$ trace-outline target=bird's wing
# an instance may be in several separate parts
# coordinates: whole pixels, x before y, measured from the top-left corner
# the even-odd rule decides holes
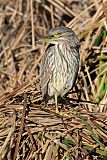
[[[65,86],[65,90],[63,92],[61,96],[63,96],[72,89],[76,81],[79,69],[80,61],[79,52],[78,48],[71,48],[71,51],[69,52],[71,52],[69,56],[68,55],[70,62],[69,64],[68,62],[68,71],[67,69],[68,76],[67,81]],[[67,56],[69,53],[68,51],[68,53]]]
[[[50,65],[49,61],[50,63],[50,53],[52,52],[53,48],[53,46],[48,46],[43,57],[41,61],[40,67],[40,71],[41,83],[41,89],[43,97],[47,94],[48,90],[48,86],[49,80],[50,80],[52,75],[52,71]]]

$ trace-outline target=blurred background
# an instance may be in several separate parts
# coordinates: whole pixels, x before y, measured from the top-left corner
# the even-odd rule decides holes
[[[1,129],[4,130],[4,126],[6,125],[5,131],[5,135],[2,131],[2,136],[0,144],[2,147],[4,139],[8,134],[8,130],[6,130],[8,128],[13,124],[13,120],[9,118],[12,113],[11,109],[15,109],[20,118],[22,111],[24,98],[23,97],[23,93],[26,92],[29,99],[28,102],[36,105],[34,107],[44,107],[42,101],[40,86],[39,64],[44,52],[46,44],[37,44],[36,41],[41,35],[46,35],[51,28],[58,26],[66,26],[71,28],[75,32],[78,37],[80,41],[80,49],[81,67],[79,73],[78,78],[75,85],[73,89],[74,94],[69,93],[68,96],[71,100],[73,98],[76,100],[72,102],[74,103],[79,111],[83,108],[85,116],[88,114],[94,115],[91,112],[98,114],[103,112],[102,116],[97,115],[97,119],[98,125],[104,129],[101,133],[95,131],[97,135],[101,138],[101,143],[105,142],[106,132],[106,123],[102,124],[106,116],[105,112],[107,111],[107,35],[107,0],[40,0],[0,0],[0,105],[3,107],[0,107],[1,122],[3,122]],[[31,111],[28,111],[30,119],[36,121],[35,116],[39,111],[37,112],[31,107]],[[91,136],[91,143],[96,144],[103,146],[97,142],[99,142],[94,136],[94,143]],[[85,121],[80,122],[78,119],[76,122],[77,123],[86,125]],[[5,118],[4,120],[6,114],[8,122],[4,124]],[[104,153],[97,156],[101,157],[106,154],[103,149]],[[80,157],[88,153],[83,150],[83,155],[80,155]],[[87,133],[91,131],[88,127],[88,132],[83,134],[89,134]],[[79,155],[76,151],[76,156],[78,159]],[[61,152],[61,158],[63,157],[64,153]],[[66,145],[67,144],[72,141],[66,141]],[[15,136],[17,137],[18,132],[17,130]],[[41,147],[37,147],[38,153],[40,148]],[[27,155],[23,155],[24,160],[26,156]],[[42,118],[38,117],[39,121]],[[92,149],[88,148],[88,151]],[[46,159],[45,157],[40,159]],[[84,135],[81,136],[86,138]],[[44,153],[47,151],[45,149]],[[11,158],[11,153],[9,155]],[[7,150],[4,151],[7,153]],[[20,126],[20,122],[18,125]]]

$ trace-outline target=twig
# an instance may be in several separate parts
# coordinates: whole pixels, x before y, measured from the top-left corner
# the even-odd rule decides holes
[[[28,94],[24,93],[24,102],[22,114],[21,123],[19,130],[18,136],[16,144],[14,156],[13,160],[16,160],[19,149],[19,147],[22,135],[24,125],[24,121],[26,116],[27,102],[27,95]]]

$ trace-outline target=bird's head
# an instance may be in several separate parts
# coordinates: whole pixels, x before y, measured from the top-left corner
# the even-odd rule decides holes
[[[46,36],[42,36],[38,41],[39,42],[47,42],[53,44],[58,44],[56,43],[64,42],[64,43],[68,42],[73,46],[80,44],[79,43],[79,42],[76,35],[75,34],[70,28],[66,27],[58,27],[51,29],[47,35]]]

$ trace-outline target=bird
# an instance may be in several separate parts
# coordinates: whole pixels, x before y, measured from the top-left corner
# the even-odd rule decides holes
[[[46,103],[48,102],[49,98],[53,98],[54,97],[56,109],[56,113],[58,113],[59,112],[58,107],[58,96],[60,96],[62,97],[70,91],[73,87],[76,81],[78,73],[80,66],[79,41],[76,35],[72,29],[67,27],[55,27],[50,30],[47,35],[43,36],[40,37],[38,41],[41,42],[47,42],[47,46],[45,50],[42,58],[40,64],[40,73],[41,89],[43,98]]]

